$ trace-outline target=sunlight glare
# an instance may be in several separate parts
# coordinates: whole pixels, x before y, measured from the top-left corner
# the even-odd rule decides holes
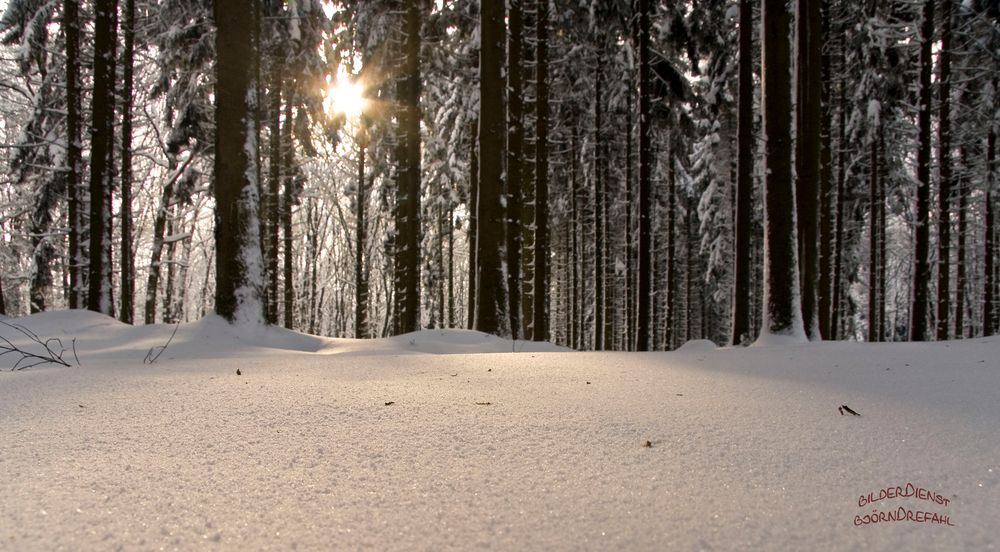
[[[360,82],[354,81],[342,74],[328,89],[324,104],[326,111],[332,114],[343,114],[350,118],[356,118],[360,116],[367,105],[367,101],[364,97],[364,87]]]

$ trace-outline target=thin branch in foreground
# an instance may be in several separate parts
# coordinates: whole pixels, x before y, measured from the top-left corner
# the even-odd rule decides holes
[[[0,321],[2,325],[13,329],[29,339],[33,343],[43,348],[41,353],[34,353],[16,345],[5,336],[0,335],[0,357],[10,354],[21,355],[11,368],[11,371],[17,371],[48,363],[71,367],[70,363],[63,359],[63,355],[66,351],[60,338],[43,339],[25,326],[4,321]],[[75,338],[73,342],[75,357]],[[77,357],[77,365],[81,364]]]
[[[179,328],[180,323],[178,321],[171,335],[168,339],[165,345],[153,347],[148,351],[143,361],[144,364],[154,364],[171,343]]]

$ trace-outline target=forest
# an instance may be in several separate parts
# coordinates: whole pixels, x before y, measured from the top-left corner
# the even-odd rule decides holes
[[[925,341],[993,335],[1000,321],[996,210],[997,132],[1000,127],[1000,6],[992,0],[706,0],[671,2],[652,0],[364,0],[6,0],[0,25],[0,314],[15,316],[65,309],[89,309],[131,324],[190,322],[215,312],[230,321],[276,325],[319,336],[372,338],[439,328],[467,328],[521,340],[547,341],[580,350],[672,350],[696,338],[737,345],[778,334],[800,340]]]

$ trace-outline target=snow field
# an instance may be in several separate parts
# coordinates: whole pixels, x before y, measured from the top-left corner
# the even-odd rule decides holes
[[[700,342],[675,353],[498,352],[522,345],[461,331],[431,331],[380,341],[327,340],[280,330],[233,328],[214,318],[183,326],[156,365],[141,364],[147,348],[165,342],[172,327],[127,327],[88,313],[50,313],[18,320],[40,333],[75,335],[82,367],[42,367],[0,374],[0,550],[196,549],[569,550],[995,550],[1000,532],[1000,339],[982,339],[936,344],[867,345],[838,343],[712,350]],[[887,521],[856,527],[854,517],[901,507],[947,514],[953,525]],[[947,507],[917,498],[889,499],[859,507],[859,497],[909,482],[949,498]],[[841,416],[840,405],[848,405],[862,416]]]

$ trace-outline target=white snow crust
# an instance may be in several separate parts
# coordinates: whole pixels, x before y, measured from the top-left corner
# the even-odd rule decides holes
[[[816,343],[719,350],[699,341],[675,353],[575,353],[544,345],[505,341],[469,331],[431,330],[387,340],[359,341],[318,338],[274,328],[234,327],[215,317],[180,326],[170,346],[152,366],[141,362],[149,348],[166,343],[173,326],[127,326],[97,314],[77,311],[10,319],[45,337],[75,338],[81,366],[7,371],[13,360],[0,357],[0,550],[214,549],[351,550],[996,550],[1000,526],[1000,338],[925,344]],[[902,508],[948,515],[951,525],[905,521],[855,525],[860,516]],[[909,483],[948,500],[947,505],[911,497],[864,503],[866,495]],[[862,416],[840,415],[845,404]]]

